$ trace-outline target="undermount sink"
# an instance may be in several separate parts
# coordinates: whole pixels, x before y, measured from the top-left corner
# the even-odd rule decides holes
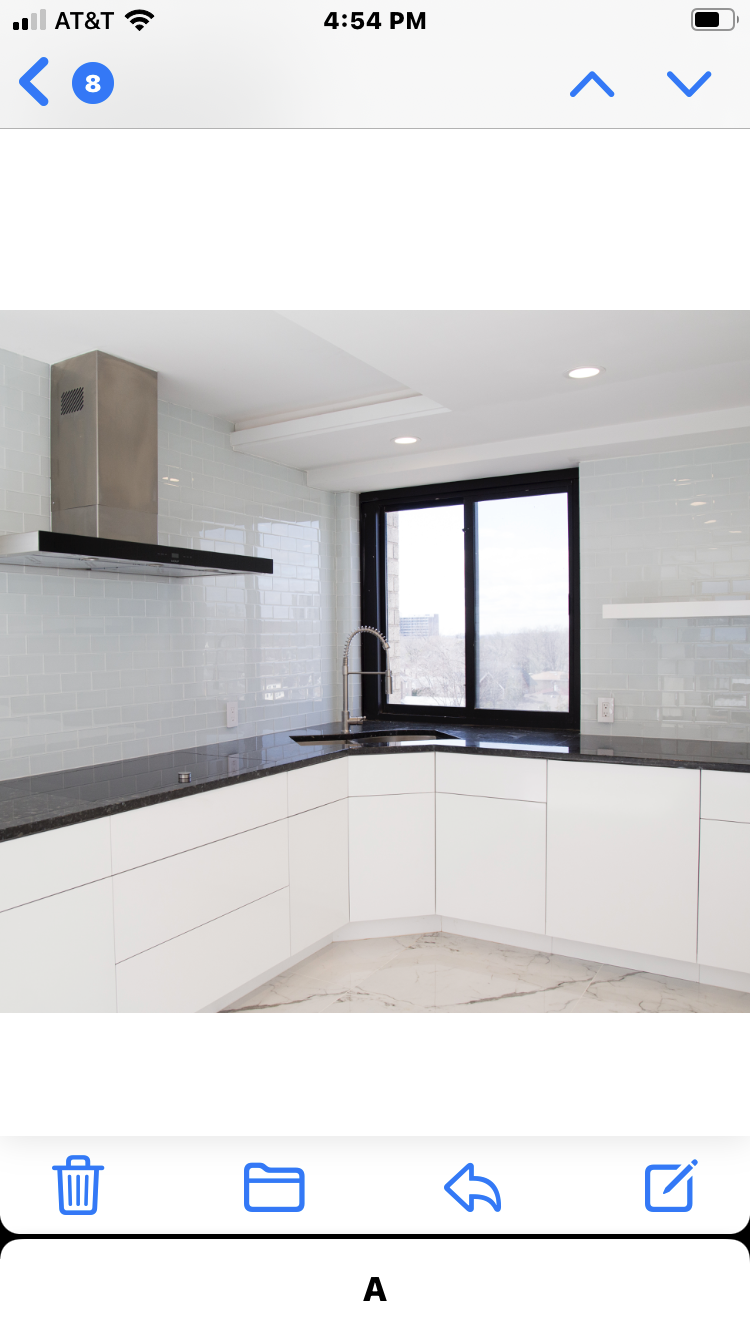
[[[334,733],[311,736],[293,735],[290,739],[301,745],[339,745],[343,743],[360,745],[389,744],[397,744],[403,742],[410,742],[442,740],[455,740],[450,735],[438,731],[402,729],[394,731],[385,731],[362,733]]]

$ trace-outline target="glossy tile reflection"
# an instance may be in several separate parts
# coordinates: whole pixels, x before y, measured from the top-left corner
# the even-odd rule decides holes
[[[248,1013],[324,1013],[380,1012],[403,1013],[561,1012],[580,1013],[750,1013],[750,994],[628,969],[443,933],[430,933],[333,943],[232,1004],[228,1011]]]

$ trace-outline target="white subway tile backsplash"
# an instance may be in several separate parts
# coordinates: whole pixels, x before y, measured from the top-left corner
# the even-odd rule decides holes
[[[642,735],[675,738],[750,741],[750,715],[744,690],[732,684],[734,677],[747,675],[750,652],[750,618],[603,622],[601,603],[741,595],[750,587],[750,446],[746,444],[581,463],[582,731],[604,735]],[[615,696],[615,723],[596,723],[596,700],[605,690]]]

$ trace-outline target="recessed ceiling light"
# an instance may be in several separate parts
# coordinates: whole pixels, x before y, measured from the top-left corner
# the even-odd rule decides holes
[[[410,445],[418,442],[420,438],[409,436],[401,436],[393,439],[393,443],[400,445]]]
[[[712,524],[718,522],[715,520],[708,520],[704,522],[707,524]]]
[[[573,369],[567,373],[569,378],[578,379],[583,379],[593,377],[601,373],[604,368],[596,367],[580,367]]]
[[[690,502],[691,507],[703,506],[703,505],[707,504],[707,502],[701,501],[693,501],[695,502]]]

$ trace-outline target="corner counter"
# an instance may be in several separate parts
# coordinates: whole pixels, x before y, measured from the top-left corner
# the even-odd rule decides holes
[[[218,1010],[332,940],[445,928],[460,934],[750,990],[750,747],[733,743],[676,742],[439,725],[449,740],[356,746],[357,733],[384,731],[385,723],[355,730],[352,744],[299,745],[286,733],[0,783],[0,1010],[62,1011]],[[193,775],[189,785],[177,782],[184,769]]]

